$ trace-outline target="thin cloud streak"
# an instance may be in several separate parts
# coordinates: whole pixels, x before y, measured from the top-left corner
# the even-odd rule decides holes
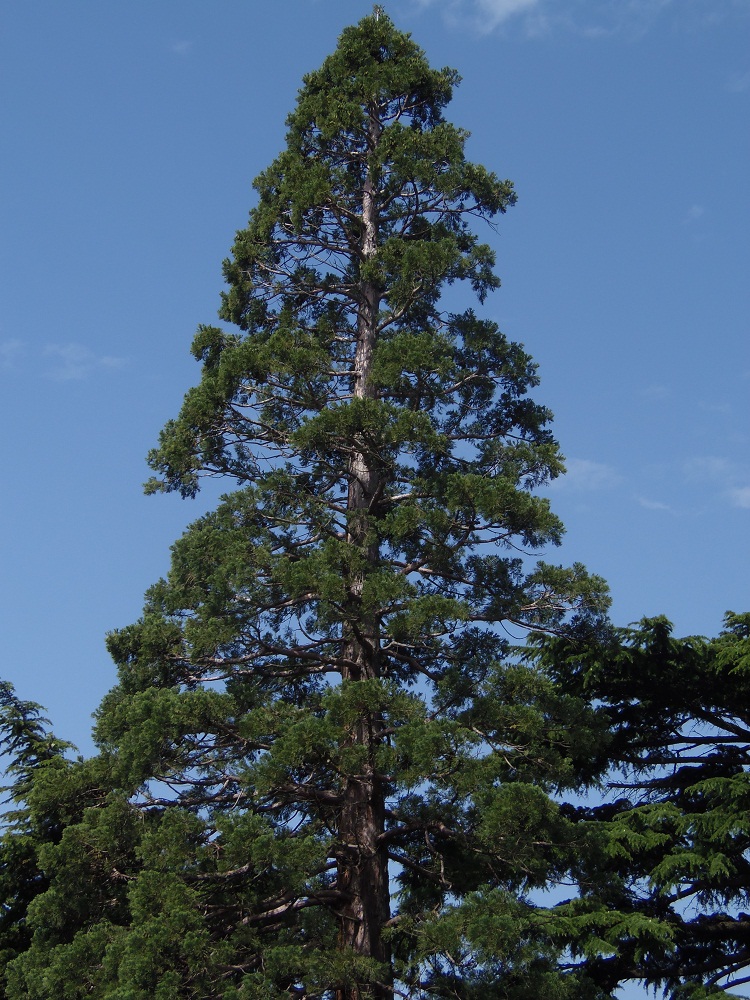
[[[688,481],[702,483],[714,488],[731,506],[741,508],[750,508],[750,486],[746,485],[749,477],[747,467],[721,456],[700,456],[689,460],[683,467],[683,472]]]
[[[489,32],[509,19],[517,15],[529,12],[539,6],[539,0],[476,0],[476,5],[479,10],[479,24],[482,31]]]
[[[50,344],[45,348],[43,353],[44,357],[53,361],[53,366],[45,373],[47,377],[57,381],[71,381],[84,379],[96,371],[118,369],[123,367],[126,363],[125,359],[111,356],[97,356],[88,348],[80,344],[71,342],[66,344]]]
[[[187,40],[176,40],[170,44],[170,50],[177,55],[185,57],[191,54],[194,42]]]
[[[727,82],[726,89],[731,93],[743,93],[750,90],[750,72],[735,73],[730,76]]]
[[[638,497],[637,500],[638,504],[645,509],[656,511],[671,511],[672,508],[667,504],[659,501],[652,500],[642,497]]]
[[[670,398],[672,394],[672,389],[662,384],[652,384],[639,390],[638,395],[643,398],[655,401],[661,401]]]
[[[684,222],[688,224],[696,222],[704,216],[706,212],[706,210],[704,206],[697,204],[692,204],[688,210]]]
[[[750,509],[750,486],[745,487],[730,489],[729,494],[730,502],[736,507],[746,509]]]
[[[622,482],[622,476],[611,466],[591,460],[572,458],[565,461],[567,471],[565,475],[549,484],[549,489],[557,489],[574,490],[578,492],[589,492],[607,490],[615,487]]]
[[[717,456],[697,456],[685,462],[683,468],[684,473],[688,480],[695,482],[725,482],[735,474],[735,465],[725,457]]]
[[[717,8],[717,0],[600,0],[568,0],[565,4],[558,0],[416,0],[417,6],[423,9],[429,7],[440,8],[447,23],[486,35],[503,26],[519,23],[528,37],[547,35],[554,29],[567,30],[593,40],[622,33],[638,38],[648,32],[656,20],[668,11],[690,28],[697,23],[709,23],[736,15],[742,17],[744,9],[726,1]],[[750,87],[750,74],[738,74],[729,79],[728,89],[741,91]]]

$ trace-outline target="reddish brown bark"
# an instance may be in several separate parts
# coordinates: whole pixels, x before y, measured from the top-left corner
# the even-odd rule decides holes
[[[347,899],[340,911],[340,947],[381,963],[384,971],[379,983],[338,988],[335,1000],[389,1000],[393,995],[390,972],[390,951],[382,936],[390,915],[390,896],[387,852],[382,837],[385,827],[385,788],[375,766],[383,725],[378,713],[363,713],[348,736],[352,744],[364,748],[361,772],[347,778],[339,823],[337,887]],[[381,482],[375,458],[364,448],[351,459],[348,498],[349,524],[348,541],[365,554],[365,568],[349,575],[349,606],[353,613],[344,640],[343,682],[358,682],[380,676],[378,623],[375,615],[361,615],[361,599],[367,566],[376,566],[379,556],[377,543],[367,539],[369,521]],[[361,282],[353,392],[355,398],[372,398],[370,375],[376,341],[380,291],[372,281]],[[368,172],[363,191],[362,216],[362,255],[365,261],[376,253],[378,237],[377,196],[372,176]],[[370,151],[375,149],[381,130],[376,107],[370,108]]]

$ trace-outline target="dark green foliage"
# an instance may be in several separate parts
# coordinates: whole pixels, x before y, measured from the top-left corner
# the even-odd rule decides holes
[[[544,642],[540,658],[565,691],[597,703],[609,721],[611,740],[608,753],[619,771],[609,779],[610,794],[603,803],[565,808],[565,814],[590,832],[593,849],[583,854],[578,872],[583,897],[567,908],[570,914],[588,914],[592,934],[602,938],[602,955],[587,965],[590,977],[609,991],[623,978],[640,978],[650,985],[664,987],[675,1000],[695,1000],[724,994],[722,987],[750,982],[750,817],[750,615],[727,614],[725,630],[715,639],[673,639],[670,623],[660,618],[641,621],[639,628],[619,630],[606,644],[582,644],[561,639]]]
[[[28,906],[35,897],[46,889],[48,883],[38,864],[38,851],[43,844],[60,838],[61,826],[57,816],[42,816],[36,821],[26,803],[35,779],[43,771],[63,765],[63,756],[68,746],[47,732],[48,721],[41,715],[40,706],[19,699],[10,683],[0,681],[0,751],[8,756],[4,760],[6,775],[12,782],[1,789],[5,796],[4,805],[12,807],[2,815],[3,831],[0,843],[0,970],[4,970],[9,961],[29,946],[30,934],[26,921]]]
[[[447,285],[466,283],[480,302],[497,286],[493,252],[471,229],[475,220],[492,220],[516,201],[512,185],[465,159],[466,133],[444,120],[457,74],[430,68],[418,47],[381,14],[345,31],[336,52],[306,81],[291,117],[286,149],[256,182],[258,201],[224,268],[228,286],[220,316],[234,328],[201,327],[192,346],[203,376],[149,458],[156,475],[148,487],[194,495],[203,475],[224,476],[236,488],[174,544],[170,574],[149,591],[142,620],[109,637],[121,679],[97,713],[98,758],[69,768],[58,794],[67,802],[79,787],[81,808],[38,856],[49,884],[29,908],[30,946],[9,966],[9,998],[308,998],[381,1000],[394,997],[602,998],[583,971],[558,967],[561,945],[528,895],[567,874],[588,836],[549,794],[578,786],[597,772],[605,725],[578,693],[559,693],[539,669],[510,664],[500,622],[530,629],[595,630],[606,601],[603,583],[576,566],[568,570],[528,559],[559,541],[562,527],[538,489],[563,471],[547,410],[528,396],[539,381],[529,355],[471,309],[451,314],[441,297]]]

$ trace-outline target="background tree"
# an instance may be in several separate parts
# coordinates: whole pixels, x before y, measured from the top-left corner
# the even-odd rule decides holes
[[[51,887],[36,901],[34,942],[9,968],[9,997],[326,998],[583,996],[583,975],[557,971],[557,943],[537,920],[526,893],[569,870],[578,831],[546,793],[579,781],[594,748],[595,714],[576,696],[558,697],[540,672],[507,663],[501,622],[536,630],[591,625],[606,605],[602,583],[581,569],[528,564],[526,556],[558,542],[562,527],[536,489],[563,471],[546,410],[527,396],[538,380],[528,355],[470,309],[451,313],[442,292],[452,283],[468,284],[481,302],[496,285],[493,252],[471,230],[473,220],[491,220],[515,203],[513,185],[465,159],[466,134],[443,118],[457,74],[430,68],[419,48],[380,13],[343,32],[337,51],[304,82],[282,154],[256,182],[258,201],[224,268],[228,287],[220,314],[235,330],[201,326],[192,347],[203,374],[149,458],[157,476],[148,487],[194,495],[203,475],[222,476],[239,487],[175,543],[169,576],[151,589],[141,621],[109,637],[121,681],[100,706],[97,725],[102,796],[45,856]],[[52,940],[40,930],[51,912],[69,936]]]
[[[724,631],[716,638],[674,638],[666,618],[644,619],[637,628],[616,630],[606,642],[582,643],[563,638],[542,641],[541,662],[567,693],[596,703],[609,722],[608,754],[613,768],[606,785],[610,794],[587,805],[567,806],[564,814],[589,830],[591,848],[582,853],[577,875],[582,897],[556,912],[574,917],[579,951],[589,932],[588,975],[607,992],[625,979],[638,979],[675,997],[702,1000],[750,982],[750,918],[746,911],[750,889],[750,615],[729,614]],[[602,949],[596,957],[593,938]]]
[[[132,810],[122,803],[122,796],[110,796],[107,757],[71,760],[68,753],[76,748],[54,736],[38,704],[19,699],[9,682],[0,682],[0,742],[7,785],[2,789],[7,794],[0,838],[0,997],[20,995],[42,997],[77,995],[75,984],[92,957],[85,932],[99,922],[125,919],[125,877],[119,869],[134,868]],[[22,955],[30,973],[20,978],[7,967]]]
[[[38,865],[38,851],[43,842],[59,840],[60,824],[47,816],[37,823],[26,802],[34,779],[42,769],[62,766],[69,745],[57,740],[48,730],[49,721],[42,716],[39,705],[19,699],[11,685],[3,680],[0,684],[0,753],[4,754],[5,777],[11,782],[2,787],[3,805],[11,807],[2,813],[2,834],[0,838],[0,971],[4,969],[9,961],[28,947],[30,935],[26,920],[28,906],[32,899],[49,886]]]

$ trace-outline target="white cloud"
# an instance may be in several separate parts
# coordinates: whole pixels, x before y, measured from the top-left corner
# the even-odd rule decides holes
[[[658,501],[651,500],[643,497],[638,497],[637,500],[640,506],[648,510],[663,511],[669,511],[672,509],[668,504]]]
[[[565,461],[567,473],[549,485],[551,489],[571,489],[581,492],[588,492],[610,489],[622,482],[622,478],[612,466],[585,459],[572,458]]]
[[[442,10],[445,21],[451,26],[461,26],[482,34],[488,34],[499,26],[521,15],[529,15],[543,8],[545,0],[416,0],[417,5],[423,9],[431,7]],[[533,22],[526,19],[525,26],[530,34],[539,34],[540,18],[535,18]]]
[[[10,339],[5,341],[0,342],[0,368],[5,369],[9,369],[13,367],[16,360],[23,350],[23,345],[21,341],[16,339]]]
[[[729,497],[733,506],[741,508],[750,509],[750,486],[746,486],[744,487],[729,489]]]
[[[181,39],[182,40],[177,40],[171,43],[170,50],[174,53],[181,56],[186,56],[190,54],[194,44],[192,41]]]
[[[667,399],[672,395],[672,391],[669,387],[662,384],[652,384],[641,389],[638,394],[644,398],[656,401]]]
[[[489,32],[502,23],[516,15],[529,12],[539,6],[539,0],[475,0],[479,13],[478,26],[483,30]]]
[[[688,480],[705,484],[713,488],[734,507],[750,508],[750,486],[745,485],[750,477],[747,467],[722,456],[702,456],[691,459],[685,464],[683,470]]]
[[[731,404],[728,402],[704,401],[698,400],[698,408],[703,411],[709,413],[717,413],[726,414],[731,412],[732,408]]]
[[[109,356],[97,356],[89,349],[81,344],[73,343],[65,344],[50,344],[44,349],[43,356],[51,360],[54,366],[46,372],[47,377],[60,381],[81,380],[98,370],[109,370],[124,367],[125,359]]]
[[[637,38],[646,33],[658,18],[669,12],[673,20],[684,25],[689,30],[719,22],[733,15],[743,16],[743,5],[723,0],[663,0],[555,0],[413,0],[422,9],[429,7],[442,9],[446,22],[486,34],[501,26],[519,23],[529,37],[549,34],[554,29],[561,28],[594,40],[621,33]],[[730,88],[745,89],[745,75],[737,74],[731,78]]]
[[[592,4],[582,0],[577,3],[569,3],[569,9],[576,8],[580,11],[581,25],[584,17],[588,23],[579,29],[589,38],[605,37],[624,32],[638,36],[645,32],[664,9],[672,4],[672,0],[602,0],[597,4]],[[574,24],[576,19],[571,18]]]
[[[706,210],[704,206],[698,204],[694,204],[689,207],[685,219],[686,224],[698,221],[700,219],[705,215]]]
[[[742,93],[750,90],[750,72],[741,73],[737,72],[731,74],[727,82],[727,90],[732,93]]]
[[[684,463],[683,470],[687,478],[692,481],[709,482],[725,482],[735,474],[735,468],[732,462],[724,457],[714,456],[699,456],[688,460]]]

